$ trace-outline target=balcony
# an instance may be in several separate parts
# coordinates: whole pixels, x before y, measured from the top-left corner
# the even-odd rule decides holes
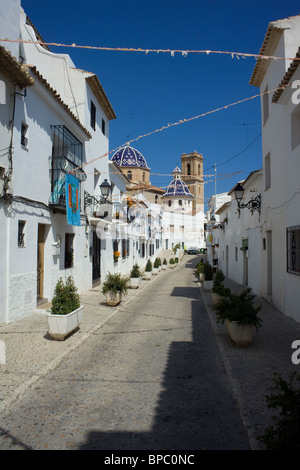
[[[51,177],[51,181],[52,191],[49,200],[49,207],[56,211],[66,213],[66,205],[65,182],[66,174],[70,172],[81,182],[85,181],[87,177],[86,173],[81,169],[77,169],[76,165],[63,156],[54,156],[52,162]],[[76,169],[73,173],[71,172]]]
[[[65,213],[66,209],[65,179],[67,173],[71,173],[81,182],[85,181],[87,177],[84,171],[80,168],[82,164],[82,144],[64,125],[52,126],[53,134],[53,138],[52,163],[50,172],[51,182],[51,194],[49,200],[49,206],[55,211]]]

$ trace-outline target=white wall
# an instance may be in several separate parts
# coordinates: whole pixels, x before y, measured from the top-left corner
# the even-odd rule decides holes
[[[299,181],[298,177],[300,168],[299,164],[300,148],[298,144],[293,150],[291,138],[291,115],[295,108],[291,99],[292,90],[286,90],[277,103],[272,103],[272,92],[269,96],[269,118],[262,126],[262,156],[264,165],[266,155],[270,153],[271,171],[271,187],[263,191],[262,230],[262,238],[268,241],[270,234],[272,239],[272,250],[271,275],[269,265],[268,252],[271,248],[270,243],[262,253],[261,274],[261,285],[262,295],[275,304],[282,311],[300,322],[300,316],[298,306],[300,302],[300,280],[299,276],[287,273],[286,262],[286,227],[300,225],[299,196]],[[283,31],[282,36],[274,53],[277,56],[295,57],[299,45],[300,23],[299,18],[293,18],[285,21],[289,28]],[[290,61],[271,61],[264,79],[260,88],[261,94],[268,85],[269,90],[277,87],[282,80]],[[296,80],[299,76],[299,69],[291,80]]]

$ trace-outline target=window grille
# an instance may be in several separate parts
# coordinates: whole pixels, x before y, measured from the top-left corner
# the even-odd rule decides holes
[[[18,246],[21,247],[25,247],[25,221],[19,221],[18,224]]]
[[[287,272],[298,275],[300,275],[300,226],[295,226],[287,228]]]

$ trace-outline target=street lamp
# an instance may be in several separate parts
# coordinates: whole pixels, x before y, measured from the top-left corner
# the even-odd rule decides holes
[[[111,188],[111,187],[107,179],[105,179],[100,186],[100,188],[101,194],[103,198],[107,199],[110,194]]]
[[[101,195],[97,197],[98,196],[92,196],[86,191],[84,191],[84,205],[85,207],[93,205],[111,204],[111,202],[106,200],[109,196],[111,191],[111,187],[106,178],[101,185],[98,187],[100,187]],[[99,216],[99,218],[103,218],[107,217],[109,211],[105,210],[103,216]]]
[[[243,198],[244,190],[243,186],[239,182],[234,189],[235,197],[239,209],[242,209],[247,208],[252,211],[256,210],[260,213],[261,203],[261,196],[260,194],[253,199],[252,199],[247,203],[246,204],[241,202]]]

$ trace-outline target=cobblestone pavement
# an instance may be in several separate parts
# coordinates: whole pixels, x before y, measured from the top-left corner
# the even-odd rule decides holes
[[[209,302],[202,294],[194,274],[197,257],[184,257],[183,262],[176,269],[161,273],[139,292],[129,293],[129,301],[124,301],[117,310],[104,305],[98,292],[91,292],[81,297],[86,306],[84,326],[64,342],[55,342],[41,334],[42,314],[35,318],[36,329],[32,331],[31,341],[36,338],[23,371],[27,380],[32,380],[32,385],[9,402],[9,390],[2,379],[3,403],[9,403],[9,407],[2,409],[0,443],[0,449],[32,449],[83,450],[87,449],[120,450],[155,450],[250,449],[248,436],[217,339],[213,324],[208,314]],[[7,365],[5,378],[13,390],[14,378],[19,381],[20,369],[13,374]],[[0,334],[7,334],[7,340],[15,327],[15,334],[22,323],[0,330]],[[52,366],[47,368],[45,364],[47,354]],[[34,361],[39,362],[38,374],[33,365]],[[43,343],[39,359],[39,341]],[[104,317],[100,327],[98,315]]]

